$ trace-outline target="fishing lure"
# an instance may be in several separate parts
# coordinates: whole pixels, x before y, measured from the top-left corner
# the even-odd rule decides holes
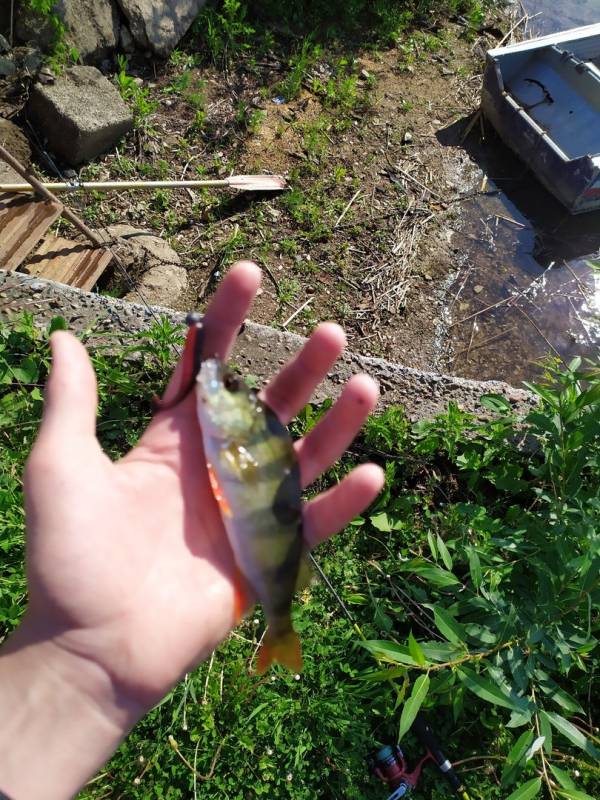
[[[204,359],[202,351],[202,325],[197,315],[190,315],[181,387],[176,397],[166,405],[159,400],[158,409],[174,406],[195,387],[197,411],[212,490],[219,507],[239,574],[236,584],[236,620],[242,617],[248,589],[262,604],[269,628],[258,656],[257,670],[263,673],[274,660],[298,672],[302,665],[300,642],[291,622],[292,598],[299,585],[305,584],[310,573],[302,531],[302,512],[300,470],[289,432],[269,406],[221,361],[213,358]]]

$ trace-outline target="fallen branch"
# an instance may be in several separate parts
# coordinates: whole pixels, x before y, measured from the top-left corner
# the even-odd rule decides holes
[[[543,332],[530,316],[517,304],[515,303],[514,307],[526,318],[552,351],[556,355],[566,368],[568,368],[568,364],[560,353],[549,340]]]
[[[468,357],[471,351],[474,350],[479,349],[488,345],[492,342],[497,340],[514,330],[514,326],[502,331],[480,342],[474,344],[472,343],[473,337],[473,330],[472,332],[471,339],[468,348],[464,348],[457,353],[455,357],[455,360],[465,352],[467,355],[465,361],[468,361]]]
[[[313,300],[313,297],[309,297],[282,325],[283,328],[286,328]]]
[[[338,227],[338,226],[344,218],[352,205],[361,193],[362,189],[359,189],[353,196],[345,207],[334,225],[334,229]]]

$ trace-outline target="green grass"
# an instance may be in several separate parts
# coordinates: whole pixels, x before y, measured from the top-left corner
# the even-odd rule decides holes
[[[131,105],[133,113],[135,127],[140,130],[148,132],[151,130],[150,118],[156,110],[158,106],[157,102],[150,99],[150,91],[138,85],[135,78],[127,73],[128,61],[124,55],[118,55],[117,60],[119,69],[115,76],[115,80],[123,99]]]
[[[545,766],[556,798],[595,798],[600,792],[599,740],[586,721],[598,719],[600,560],[598,481],[600,470],[600,374],[574,363],[568,371],[549,371],[546,385],[535,387],[541,405],[524,420],[516,420],[508,403],[497,395],[482,398],[493,419],[485,425],[454,406],[434,420],[411,425],[398,407],[371,419],[362,438],[314,489],[336,480],[362,458],[375,458],[386,468],[386,488],[374,507],[316,554],[357,623],[350,624],[324,585],[315,581],[298,599],[293,618],[303,641],[306,668],[298,678],[277,667],[260,679],[249,674],[264,621],[260,608],[250,615],[208,661],[188,676],[134,730],[100,776],[83,792],[82,797],[198,798],[382,798],[386,789],[367,775],[365,757],[377,744],[396,741],[399,735],[412,763],[422,750],[409,729],[410,716],[420,704],[426,711],[455,762],[467,759],[465,777],[475,799],[505,800],[522,785],[535,788]],[[21,471],[39,422],[48,358],[46,336],[27,314],[0,325],[0,638],[16,625],[25,605]],[[123,343],[110,335],[91,349],[101,392],[97,434],[108,453],[115,458],[134,444],[150,417],[151,395],[162,388],[181,332],[165,321]],[[416,799],[441,800],[450,796],[438,773],[427,769]],[[307,406],[293,425],[296,435],[309,430],[326,410]],[[535,797],[551,797],[541,783]]]
[[[254,54],[266,52],[278,41],[296,42],[296,48],[292,43],[292,79],[297,84],[301,79],[302,70],[311,60],[311,51],[318,45],[344,41],[344,45],[383,45],[395,43],[401,35],[415,25],[423,24],[432,25],[449,17],[462,15],[474,31],[481,25],[486,10],[495,4],[490,0],[332,0],[325,2],[318,0],[297,0],[291,3],[284,0],[211,0],[202,11],[195,24],[195,34],[201,41],[210,58],[216,63],[226,59],[232,59],[250,51]]]

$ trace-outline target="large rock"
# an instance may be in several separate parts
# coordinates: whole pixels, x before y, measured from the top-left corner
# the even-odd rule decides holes
[[[90,160],[111,147],[132,128],[133,122],[132,114],[122,99],[116,87],[95,68],[78,66],[68,69],[51,85],[43,86],[38,84],[33,88],[27,106],[27,114],[41,138],[46,140],[49,149],[66,162],[74,166]]]
[[[87,63],[96,63],[112,55],[118,45],[120,33],[120,16],[115,0],[57,0],[53,9],[65,26],[67,43],[76,49],[83,61]],[[56,33],[51,23],[29,8],[21,0],[16,17],[16,30],[18,38],[22,41],[34,41],[44,49],[49,49],[54,41]]]
[[[137,287],[126,295],[125,299],[132,302],[143,302],[141,298],[151,305],[171,306],[177,303],[188,287],[188,277],[186,269],[180,266],[180,256],[162,239],[152,234],[125,224],[116,224],[102,231],[103,237],[109,236],[130,277]]]
[[[160,56],[164,57],[168,56],[188,30],[206,0],[117,0],[128,20],[133,37],[140,46],[150,49]]]
[[[0,144],[26,168],[30,166],[32,154],[27,138],[17,126],[8,120],[0,119]],[[23,179],[10,166],[0,159],[0,182],[4,184],[9,183],[22,183]]]
[[[35,47],[26,46],[24,47],[16,47],[5,53],[0,55],[0,77],[7,78],[12,78],[16,76],[23,79],[34,78],[40,69],[43,63],[43,57],[41,51]]]

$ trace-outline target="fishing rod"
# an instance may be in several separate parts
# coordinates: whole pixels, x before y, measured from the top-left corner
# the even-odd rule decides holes
[[[422,775],[423,768],[430,762],[436,765],[448,783],[453,792],[463,800],[472,800],[466,788],[444,752],[430,724],[421,712],[416,717],[411,729],[426,750],[426,754],[422,757],[413,770],[409,771],[406,757],[398,745],[386,745],[369,755],[367,762],[371,774],[383,781],[392,791],[386,800],[399,800],[411,794],[416,788]]]

